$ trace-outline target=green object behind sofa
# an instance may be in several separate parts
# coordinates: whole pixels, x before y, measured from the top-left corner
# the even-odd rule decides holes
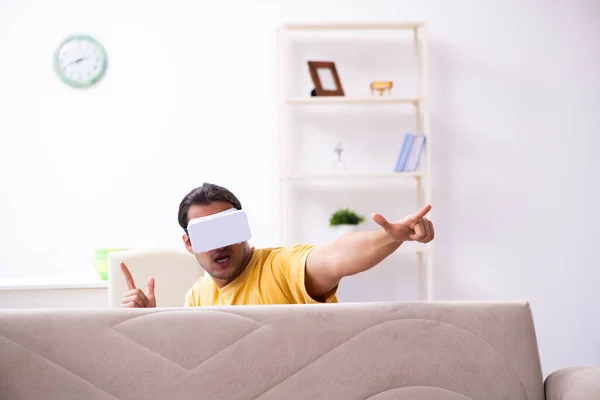
[[[124,248],[106,248],[102,249],[94,249],[94,267],[100,279],[106,281],[108,278],[108,259],[107,257],[109,253],[120,251],[129,250]]]

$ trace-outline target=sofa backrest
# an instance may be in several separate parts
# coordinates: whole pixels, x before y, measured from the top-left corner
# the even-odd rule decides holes
[[[450,400],[479,399],[543,400],[544,396],[541,367],[529,303],[435,303],[365,303],[306,305],[239,306],[187,309],[11,310],[0,310],[0,397],[8,399],[251,399],[272,400],[304,399],[383,400],[391,399]]]

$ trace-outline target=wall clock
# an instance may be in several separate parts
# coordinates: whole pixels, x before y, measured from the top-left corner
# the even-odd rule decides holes
[[[54,54],[53,62],[56,73],[63,82],[75,88],[81,88],[90,87],[101,79],[105,72],[107,63],[107,58],[106,53],[102,45],[92,37],[88,35],[71,35],[60,44]]]

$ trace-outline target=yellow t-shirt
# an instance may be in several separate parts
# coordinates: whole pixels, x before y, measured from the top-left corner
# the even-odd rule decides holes
[[[310,245],[297,245],[290,247],[283,247],[255,249],[247,267],[241,275],[220,290],[209,275],[200,278],[188,292],[185,299],[185,306],[189,307],[208,306],[236,305],[287,304],[320,303],[308,295],[305,286],[305,264],[307,256],[314,246]],[[325,303],[336,303],[337,286],[323,298]]]

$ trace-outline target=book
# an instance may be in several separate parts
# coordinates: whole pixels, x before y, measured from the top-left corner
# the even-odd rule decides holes
[[[413,141],[413,145],[411,148],[408,162],[407,163],[405,169],[406,172],[412,172],[416,171],[417,167],[418,167],[420,158],[422,153],[425,142],[425,135],[418,135]]]
[[[396,163],[395,170],[396,172],[400,172],[404,171],[409,154],[412,144],[414,137],[414,135],[410,133],[406,133],[403,144]]]
[[[425,142],[425,135],[414,135],[408,132],[405,136],[402,147],[397,160],[395,168],[395,172],[413,172],[417,170]]]

